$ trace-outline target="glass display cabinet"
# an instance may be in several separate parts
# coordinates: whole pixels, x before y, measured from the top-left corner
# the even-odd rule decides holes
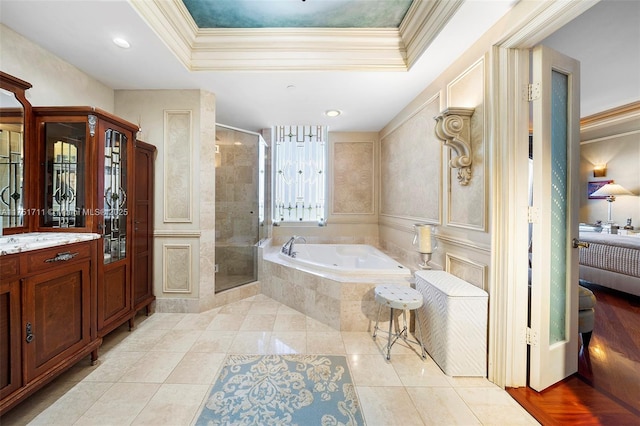
[[[133,246],[132,229],[133,222],[129,197],[133,192],[133,166],[136,126],[101,110],[88,107],[34,107],[34,113],[38,140],[43,146],[39,149],[40,155],[41,175],[38,181],[43,183],[39,196],[43,207],[39,227],[41,231],[49,230],[83,232],[94,232],[102,235],[102,242],[98,250],[98,259],[102,260],[98,268],[98,333],[103,336],[128,320],[133,327],[132,262],[130,253]]]

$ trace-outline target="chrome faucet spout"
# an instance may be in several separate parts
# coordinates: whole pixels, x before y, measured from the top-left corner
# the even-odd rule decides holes
[[[282,245],[281,252],[291,257],[295,257],[294,247],[294,243],[299,240],[301,240],[306,243],[306,239],[303,237],[293,235],[283,246]]]
[[[282,246],[281,251],[283,253],[287,255],[288,256],[292,255],[291,254],[292,249],[291,248],[296,237],[294,236],[293,236]]]

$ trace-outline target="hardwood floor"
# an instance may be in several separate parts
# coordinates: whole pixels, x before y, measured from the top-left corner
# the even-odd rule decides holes
[[[579,368],[578,373],[540,393],[528,388],[506,389],[509,393],[543,425],[640,425],[640,298],[621,293],[593,284],[586,284],[594,293],[597,300],[594,329],[588,352],[579,354]]]

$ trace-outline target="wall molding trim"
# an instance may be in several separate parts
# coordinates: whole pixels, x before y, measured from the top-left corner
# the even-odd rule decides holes
[[[162,248],[163,258],[163,277],[162,281],[163,289],[163,293],[177,293],[188,294],[192,292],[192,246],[189,244],[164,244]]]
[[[486,254],[491,254],[491,246],[486,244],[481,244],[470,240],[443,234],[437,233],[435,235],[436,240],[441,241],[450,245],[460,247],[465,249],[469,249]]]
[[[166,230],[160,229],[162,230],[154,230],[153,235],[154,237],[165,238],[199,238],[202,232],[199,230]]]

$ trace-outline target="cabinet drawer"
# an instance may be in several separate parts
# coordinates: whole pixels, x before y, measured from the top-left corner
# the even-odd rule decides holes
[[[55,266],[60,266],[66,263],[83,259],[90,258],[91,252],[91,245],[87,243],[82,243],[78,244],[72,244],[59,246],[48,249],[39,250],[31,252],[27,258],[27,273],[43,271],[51,268]]]
[[[17,277],[20,271],[19,264],[19,255],[13,254],[15,255],[5,255],[0,257],[0,279],[4,281],[9,279],[13,277]]]

